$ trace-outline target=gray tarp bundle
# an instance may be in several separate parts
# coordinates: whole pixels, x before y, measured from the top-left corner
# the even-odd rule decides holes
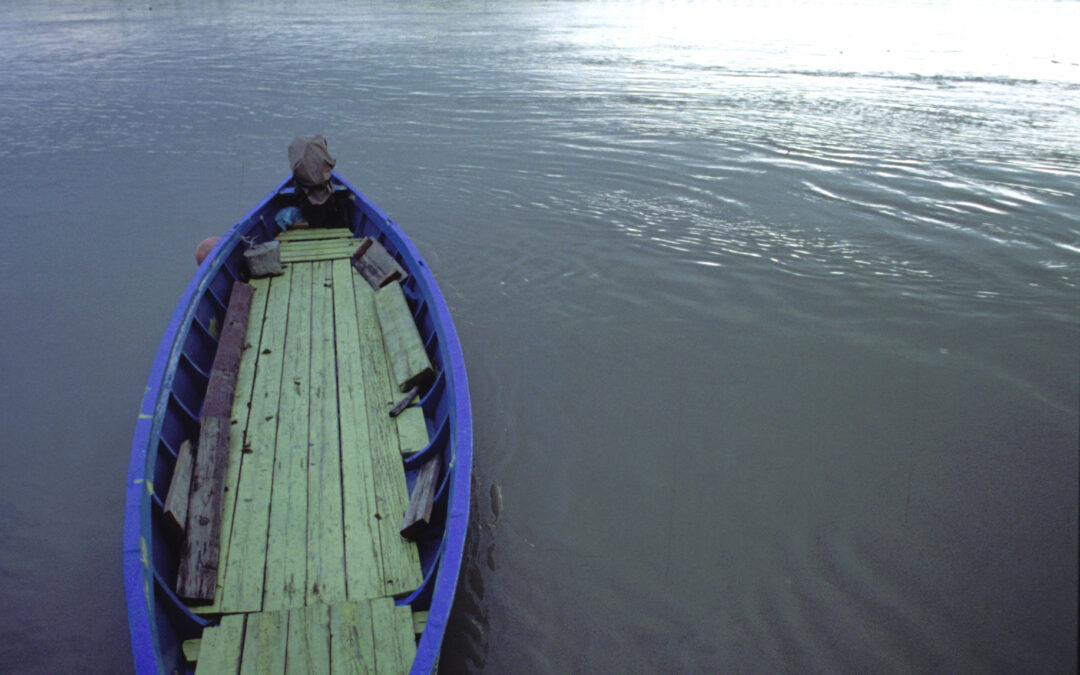
[[[289,146],[289,160],[296,183],[312,205],[320,205],[327,201],[332,191],[329,181],[336,161],[330,156],[325,138],[318,135],[310,137],[296,137]]]

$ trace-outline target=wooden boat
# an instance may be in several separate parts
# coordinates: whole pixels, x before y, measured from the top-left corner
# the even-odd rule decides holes
[[[123,564],[134,661],[138,673],[247,672],[434,672],[461,568],[469,510],[472,439],[470,401],[461,348],[445,302],[423,258],[396,224],[335,172],[331,182],[338,215],[329,227],[281,227],[278,214],[301,201],[291,176],[237,223],[203,261],[176,308],[155,359],[137,421],[127,480]],[[282,274],[250,280],[244,252],[268,241],[277,241]],[[405,382],[401,360],[426,359],[428,370]],[[353,258],[362,241],[369,250]]]

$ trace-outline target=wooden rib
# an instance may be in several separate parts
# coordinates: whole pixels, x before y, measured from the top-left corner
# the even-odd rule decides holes
[[[281,379],[272,497],[270,508],[262,611],[271,611],[303,606],[306,595],[307,489],[310,354],[311,336],[311,263],[292,266],[284,356]]]
[[[312,278],[312,345],[311,362],[308,485],[307,604],[319,602],[335,604],[346,600],[344,534],[342,517],[341,466],[335,357],[332,275],[330,262],[315,263]]]
[[[334,319],[338,374],[337,389],[340,420],[342,486],[346,578],[349,599],[369,599],[383,594],[382,564],[378,533],[376,529],[372,466],[368,441],[366,401],[360,354],[360,339],[357,329],[356,307],[353,295],[353,271],[347,259],[332,262]]]
[[[234,509],[232,531],[220,609],[227,612],[260,611],[262,602],[270,501],[272,496],[278,408],[285,341],[285,323],[290,291],[291,269],[286,267],[283,275],[270,280],[266,314],[260,343],[252,396],[250,415],[243,452],[244,456]]]
[[[206,628],[203,632],[198,651],[196,675],[213,675],[236,674],[240,667],[245,621],[245,614],[236,614],[223,616],[219,626]]]
[[[377,509],[375,513],[383,564],[384,596],[401,595],[418,587],[422,580],[417,549],[415,545],[401,537],[398,530],[409,500],[395,423],[389,416],[388,411],[395,398],[390,386],[390,374],[375,306],[375,293],[368,284],[362,281],[353,284],[359,333],[359,349],[363,367],[364,388],[367,393],[366,408],[368,423],[368,446],[370,450]]]
[[[192,607],[193,611],[201,614],[220,613],[222,594],[230,545],[234,510],[243,460],[247,455],[242,452],[249,423],[253,387],[262,334],[270,283],[270,278],[252,280],[253,292],[251,313],[238,374],[232,409],[231,424],[233,431],[229,439],[229,459],[226,472],[221,533],[221,561],[226,564],[220,565],[215,599],[212,604]]]

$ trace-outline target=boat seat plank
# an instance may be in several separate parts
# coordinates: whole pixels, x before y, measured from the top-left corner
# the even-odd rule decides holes
[[[189,502],[190,487],[193,470],[193,454],[190,440],[184,440],[181,444],[164,504],[164,512],[165,520],[176,533],[183,534],[186,528],[187,515]]]
[[[393,374],[393,381],[398,390],[403,393],[415,386],[422,386],[430,380],[434,372],[399,282],[391,282],[374,294],[378,318]]]
[[[221,529],[221,562],[226,562],[230,544],[234,510],[246,436],[251,408],[250,404],[269,290],[270,278],[251,280],[253,291],[251,312],[237,379],[232,408],[231,425],[234,431],[229,438],[229,460],[226,468],[225,487],[223,498]],[[222,590],[225,576],[226,564],[220,564],[218,572],[218,581],[214,602],[209,605],[195,605],[190,609],[201,614],[216,614],[221,612]]]
[[[240,670],[246,615],[236,614],[223,616],[220,625],[204,629],[198,651],[196,675],[236,675]]]
[[[334,335],[332,330],[326,329],[313,334],[311,358],[308,486],[307,603],[337,604],[347,599],[345,569],[344,535],[342,509],[340,443]],[[312,278],[312,327],[330,327],[334,326],[332,271],[330,262],[314,263]]]
[[[422,408],[414,406],[406,409],[395,419],[399,442],[399,448],[401,456],[407,456],[424,449],[430,441]]]
[[[413,538],[431,522],[431,516],[441,465],[441,458],[440,454],[434,454],[424,463],[419,472],[400,529],[401,535],[408,538]]]
[[[285,611],[255,613],[248,616],[243,643],[243,652],[240,670],[240,675],[285,675],[290,613]]]
[[[280,253],[281,263],[304,262],[333,259],[351,256],[357,246],[356,240],[335,240],[327,242],[320,241],[316,242],[291,244],[282,246]]]
[[[283,317],[289,301],[291,278],[291,268],[285,268],[283,275],[272,278],[267,299],[267,314],[262,333],[252,394],[250,417],[242,452],[243,457],[233,516],[232,531],[222,597],[221,610],[226,612],[259,611],[262,605],[270,501],[273,481],[279,399],[285,340],[285,322],[276,317]]]
[[[281,381],[273,483],[267,539],[266,566],[262,609],[268,611],[304,606],[306,595],[307,491],[308,442],[310,354],[311,332],[312,264],[293,265],[286,325],[286,336]]]
[[[375,514],[383,562],[383,579],[386,596],[400,595],[419,587],[422,577],[416,545],[400,536],[399,525],[407,507],[409,498],[394,420],[389,415],[389,410],[396,400],[390,386],[390,370],[379,326],[379,319],[376,307],[376,292],[356,274],[353,285],[360,340],[359,346],[363,368],[364,388],[367,393],[367,408],[369,443],[374,480],[374,491],[378,506]],[[389,286],[377,293],[383,293]],[[400,286],[395,282],[390,286]]]
[[[287,230],[278,234],[276,238],[280,241],[287,242],[313,240],[320,240],[340,238],[350,238],[354,235],[349,228],[302,228],[298,229]]]
[[[231,422],[231,409],[250,313],[253,287],[237,281],[233,286],[200,417],[199,444],[191,480],[185,538],[178,571],[177,592],[181,597],[210,603],[214,598],[218,576],[222,506]]]
[[[383,564],[375,518],[375,497],[372,488],[374,482],[367,427],[366,397],[359,354],[360,338],[357,327],[356,308],[353,298],[353,271],[347,259],[332,262],[334,319],[338,368],[337,391],[340,414],[341,460],[346,575],[348,598],[353,599],[368,599],[383,594],[382,568]]]

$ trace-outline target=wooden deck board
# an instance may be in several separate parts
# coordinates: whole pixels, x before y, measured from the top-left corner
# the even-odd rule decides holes
[[[341,238],[348,238],[353,236],[351,231],[347,228],[301,228],[303,229],[288,230],[277,235],[277,239],[283,242],[287,242]]]
[[[325,674],[330,672],[331,648],[330,617],[330,607],[324,603],[290,610],[289,615],[286,673],[290,675],[304,675]]]
[[[416,650],[411,609],[407,607],[396,606],[391,598],[381,598],[371,601],[371,611],[375,648],[376,674],[397,675],[408,672],[414,658]]]
[[[286,267],[283,275],[271,279],[267,303],[267,317],[262,331],[249,420],[235,505],[221,609],[227,612],[259,611],[262,606],[269,515],[274,473],[274,458],[277,436],[279,400],[285,341],[285,321],[279,319],[288,305],[292,270]]]
[[[262,610],[269,611],[303,606],[306,598],[307,490],[309,400],[308,396],[311,356],[312,264],[299,264],[292,267],[291,284],[287,314],[284,358],[281,379],[277,435],[274,463],[274,481],[271,501]]]
[[[284,611],[254,613],[248,616],[243,645],[243,652],[240,670],[240,675],[284,675],[285,671],[289,629],[289,612]]]
[[[375,656],[370,604],[366,601],[345,603],[331,608],[331,672],[335,675],[352,675],[375,673]]]
[[[355,304],[353,297],[353,271],[347,259],[332,263],[334,294],[334,321],[336,336],[338,374],[338,393],[340,417],[342,489],[345,530],[345,557],[348,595],[350,599],[367,599],[383,594],[382,569],[383,565],[375,516],[375,497],[372,490],[373,478],[367,427],[366,394],[363,382]]]
[[[311,362],[308,487],[307,604],[319,602],[335,604],[346,600],[344,534],[342,512],[340,438],[335,356],[332,270],[329,262],[314,263],[312,279],[312,326],[326,329],[313,334]]]
[[[196,675],[236,675],[240,668],[242,643],[244,635],[245,615],[238,614],[224,616],[219,626],[205,629],[199,645]]]
[[[422,409],[418,407],[411,407],[403,411],[395,420],[399,442],[400,455],[407,456],[424,449],[429,442],[429,438]]]
[[[409,497],[402,465],[395,421],[389,417],[389,409],[396,401],[396,394],[391,388],[390,372],[376,310],[375,293],[365,281],[353,284],[360,340],[359,347],[363,368],[364,389],[367,394],[366,409],[368,420],[368,446],[370,450],[376,500],[376,519],[383,562],[383,579],[386,596],[398,595],[416,589],[422,580],[417,547],[400,536],[399,526],[408,504]]]

